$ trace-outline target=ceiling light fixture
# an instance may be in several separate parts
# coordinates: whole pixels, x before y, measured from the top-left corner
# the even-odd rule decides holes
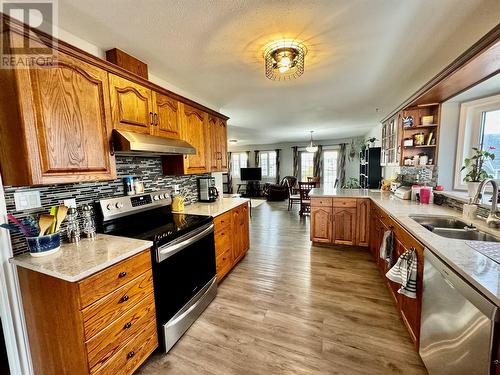
[[[266,77],[272,80],[283,80],[297,78],[304,73],[304,60],[307,53],[307,48],[301,43],[295,40],[285,39],[268,44],[264,50],[265,70]]]
[[[310,145],[306,147],[306,151],[312,153],[314,153],[318,151],[318,146],[313,144],[313,135],[312,137],[313,131],[310,131]]]

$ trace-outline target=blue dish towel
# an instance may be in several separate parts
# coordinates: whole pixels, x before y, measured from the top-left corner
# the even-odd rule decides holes
[[[400,289],[397,292],[411,298],[416,298],[417,284],[417,257],[415,249],[410,249],[403,253],[398,259],[395,265],[386,273],[386,277],[390,280],[401,285]]]

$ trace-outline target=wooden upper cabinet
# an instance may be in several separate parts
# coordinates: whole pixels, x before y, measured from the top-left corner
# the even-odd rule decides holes
[[[109,73],[110,94],[113,123],[113,128],[129,131],[150,134],[152,131],[154,111],[153,98],[153,92],[148,88],[128,80]]]
[[[179,107],[181,111],[181,138],[191,144],[196,150],[196,154],[190,155],[184,155],[184,173],[186,174],[205,173],[210,169],[207,160],[207,136],[208,132],[207,128],[208,116],[205,112],[181,103]]]
[[[311,227],[310,234],[312,242],[332,243],[332,231],[333,227],[332,222],[332,207],[315,206],[311,206],[311,215],[310,213],[311,221],[310,223]]]
[[[155,109],[154,114],[154,134],[162,137],[178,139],[180,138],[180,134],[178,102],[175,100],[167,96],[154,91],[153,93]]]
[[[356,242],[355,238],[356,236],[356,222],[357,212],[356,208],[352,208],[348,207],[344,208],[334,207],[333,210],[333,241],[335,244],[354,245]]]
[[[358,246],[369,246],[370,230],[370,199],[357,199],[357,211],[356,242]]]
[[[0,75],[2,86],[0,97],[0,129],[1,147],[0,155],[3,180],[5,185],[34,185],[110,179],[116,178],[115,161],[110,152],[110,144],[112,127],[107,72],[62,53],[58,53],[57,60],[54,64],[36,68],[11,70],[3,69]]]
[[[218,120],[218,141],[220,161],[220,170],[224,172],[228,171],[228,165],[229,165],[228,161],[227,130],[227,121],[220,118]]]
[[[210,136],[210,168],[212,172],[219,171],[220,167],[219,150],[218,146],[219,140],[219,129],[218,118],[214,116],[208,116],[208,125]]]

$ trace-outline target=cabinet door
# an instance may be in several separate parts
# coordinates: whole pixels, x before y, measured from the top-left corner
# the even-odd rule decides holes
[[[25,111],[22,115],[25,119],[27,142],[32,162],[31,172],[33,184],[59,183],[101,179],[115,179],[116,174],[114,157],[110,156],[111,120],[107,72],[59,52],[56,64],[36,69],[18,71],[19,91],[21,106]]]
[[[354,245],[356,241],[355,242],[356,226],[356,208],[345,208],[333,207],[333,238],[335,244]]]
[[[165,95],[155,92],[153,94],[155,107],[154,122],[155,123],[154,130],[154,134],[161,137],[178,139],[180,137],[179,124],[179,119],[178,102],[175,100]]]
[[[384,260],[380,260],[382,261],[381,265],[385,280],[390,292],[393,299],[398,307],[398,309],[400,305],[401,295],[397,292],[400,288],[400,284],[395,283],[389,280],[385,275],[389,270],[390,266]],[[394,241],[394,263],[400,255],[404,252],[403,246],[399,240],[395,236]]]
[[[208,121],[208,125],[210,137],[210,168],[212,172],[220,171],[221,168],[220,165],[219,151],[220,133],[218,120],[219,119],[213,116],[209,116]]]
[[[116,129],[131,131],[149,134],[153,131],[152,127],[154,110],[152,91],[147,88],[109,73],[110,90],[111,106],[112,110],[113,126]]]
[[[242,235],[243,240],[242,245],[242,252],[245,253],[248,251],[250,245],[249,242],[249,221],[248,204],[241,205]]]
[[[220,166],[220,171],[227,171],[228,167],[227,136],[227,124],[226,120],[218,119],[219,133],[218,131],[219,136],[218,141],[219,150]]]
[[[241,215],[241,208],[237,207],[232,210],[233,235],[233,252],[235,261],[237,261],[241,256],[243,252],[243,243],[242,239],[243,233],[242,234]]]
[[[311,227],[310,234],[311,232],[311,241],[315,242],[328,243],[332,243],[332,231],[333,227],[332,222],[332,208],[330,207],[312,206],[310,215],[311,219],[310,223]]]
[[[406,231],[403,235],[399,234],[402,246],[401,249],[401,253],[412,248],[416,250],[417,258],[417,289],[416,298],[412,298],[402,295],[400,297],[400,308],[403,319],[413,340],[416,344],[418,349],[420,327],[423,280],[423,261],[424,263],[423,253],[424,249],[422,245],[410,235]]]
[[[369,216],[370,210],[370,199],[357,199],[357,224],[356,241],[358,246],[368,246],[369,242],[370,214]]]
[[[199,110],[184,104],[180,104],[181,112],[182,129],[181,134],[182,138],[193,146],[196,150],[196,155],[184,155],[184,172],[187,174],[204,173],[208,171],[206,139],[207,139],[206,134],[208,134],[207,125],[208,120],[206,114]]]

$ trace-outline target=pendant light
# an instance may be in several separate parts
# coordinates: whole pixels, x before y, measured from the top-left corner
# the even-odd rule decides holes
[[[313,135],[312,137],[313,131],[310,131],[310,145],[306,147],[307,152],[314,153],[318,151],[318,146],[313,144]]]

